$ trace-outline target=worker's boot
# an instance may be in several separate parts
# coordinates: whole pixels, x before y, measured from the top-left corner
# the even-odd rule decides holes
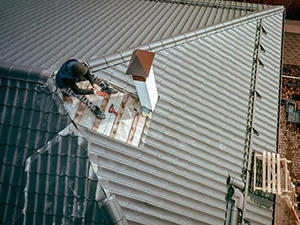
[[[101,111],[99,107],[95,106],[95,109],[91,110],[95,115],[97,118],[101,119],[105,119],[106,118],[105,114]]]
[[[101,91],[102,91],[109,94],[114,94],[118,92],[118,91],[107,84],[105,82],[105,85],[104,83],[102,87],[101,85]]]

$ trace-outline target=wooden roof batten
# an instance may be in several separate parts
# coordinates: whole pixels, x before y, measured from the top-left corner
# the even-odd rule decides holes
[[[293,162],[285,158],[281,158],[279,154],[263,151],[262,154],[258,154],[255,150],[254,152],[253,175],[254,175],[253,182],[253,191],[262,191],[262,192],[275,194],[279,196],[284,199],[287,205],[290,210],[295,221],[297,225],[300,225],[300,219],[297,206],[296,207],[297,199],[297,195],[295,191],[295,185],[292,183],[289,170],[288,169],[288,163]],[[260,182],[258,182],[258,177],[261,177]],[[259,168],[261,164],[261,169]]]

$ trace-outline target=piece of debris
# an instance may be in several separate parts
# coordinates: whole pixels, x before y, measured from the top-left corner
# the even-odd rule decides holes
[[[114,108],[114,104],[111,104],[111,105],[108,112],[110,113],[114,113],[117,117],[118,113],[119,112],[116,112]]]

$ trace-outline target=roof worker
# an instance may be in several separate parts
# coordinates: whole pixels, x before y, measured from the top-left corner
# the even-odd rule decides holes
[[[100,78],[94,74],[92,75],[86,64],[82,63],[75,59],[70,59],[63,64],[59,70],[56,75],[56,83],[63,93],[70,95],[77,98],[85,105],[95,114],[97,118],[101,119],[105,119],[105,114],[101,111],[99,107],[95,105],[86,98],[85,95],[92,94],[99,90],[95,84],[97,84],[101,89],[101,91],[109,94],[113,94],[118,92],[117,90],[111,87]],[[92,90],[81,89],[77,86],[76,82],[86,81],[84,80],[88,80],[92,86]]]

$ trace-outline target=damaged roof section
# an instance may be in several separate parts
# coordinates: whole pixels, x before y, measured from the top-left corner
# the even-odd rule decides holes
[[[86,98],[95,105],[99,107],[101,111],[105,113],[106,117],[105,119],[100,119],[96,117],[92,111],[88,108],[77,98],[70,95],[63,94],[57,86],[55,82],[55,73],[49,78],[48,85],[51,86],[57,92],[64,106],[74,123],[110,137],[138,147],[141,138],[148,128],[151,121],[151,116],[156,104],[158,100],[158,95],[152,64],[155,54],[154,53],[138,49],[132,53],[132,58],[127,70],[126,74],[132,75],[136,91],[129,91],[124,87],[119,87],[117,93],[113,94],[104,93],[104,96],[95,94],[87,95]],[[84,81],[76,83],[81,89],[90,90],[92,87],[89,81]]]
[[[135,93],[131,93],[120,89],[117,94],[108,94],[104,97],[92,94],[86,96],[95,106],[96,104],[107,117],[103,120],[99,119],[93,114],[91,110],[81,103],[77,98],[70,96],[63,96],[58,89],[58,94],[62,101],[65,108],[69,114],[70,118],[77,124],[97,132],[97,133],[106,135],[118,140],[122,141],[135,146],[138,146],[141,138],[143,134],[145,125],[149,123],[150,118],[149,114],[143,113],[138,98]],[[77,83],[78,87],[84,89],[91,89],[91,84],[87,81]],[[49,80],[50,85],[54,85],[54,78]]]

